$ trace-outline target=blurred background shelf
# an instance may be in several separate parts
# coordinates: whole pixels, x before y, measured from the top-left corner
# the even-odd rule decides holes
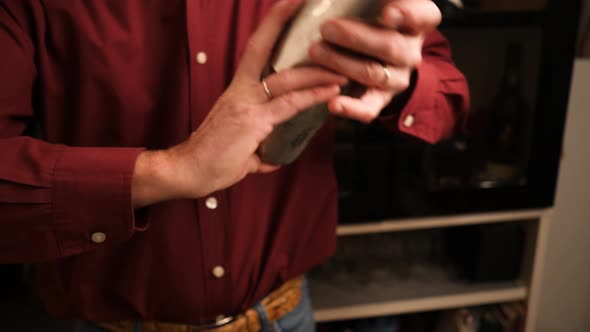
[[[376,222],[352,224],[341,224],[338,228],[338,236],[347,236],[376,233],[405,231],[460,226],[494,223],[498,223],[516,220],[532,220],[540,218],[549,213],[550,209],[531,209],[533,210],[509,211],[496,213],[470,214],[454,216],[437,217],[427,218],[416,218],[385,220]]]
[[[312,298],[317,322],[322,322],[411,313],[496,303],[525,300],[528,294],[528,289],[525,284],[517,281],[511,282],[474,284],[452,281],[428,281],[411,280],[388,286],[360,286],[350,285],[346,287],[319,281],[311,281]]]

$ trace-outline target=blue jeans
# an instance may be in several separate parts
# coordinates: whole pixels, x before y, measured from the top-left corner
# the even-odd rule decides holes
[[[305,280],[302,287],[302,296],[300,302],[293,310],[277,321],[273,322],[269,322],[259,302],[254,308],[258,311],[262,321],[263,329],[261,332],[315,332],[315,322],[313,316],[313,312],[309,295],[309,291],[306,280]],[[76,332],[105,332],[106,330],[91,323],[85,322],[78,322],[74,330]],[[136,322],[134,332],[142,332],[143,330],[141,321]]]

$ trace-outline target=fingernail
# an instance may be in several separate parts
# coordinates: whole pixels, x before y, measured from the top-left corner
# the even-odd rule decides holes
[[[310,53],[311,57],[317,59],[321,59],[325,56],[326,52],[326,51],[323,46],[318,43],[315,44],[310,47]]]
[[[337,40],[339,36],[339,31],[337,27],[332,23],[327,23],[322,26],[321,31],[323,38],[329,41],[337,41]]]
[[[398,8],[390,6],[388,7],[387,7],[384,13],[384,18],[387,23],[391,26],[400,26],[403,20],[403,14]]]

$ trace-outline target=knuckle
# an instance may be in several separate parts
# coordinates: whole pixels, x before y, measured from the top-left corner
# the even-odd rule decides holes
[[[257,108],[252,106],[247,106],[245,107],[244,108],[244,112],[247,117],[248,121],[251,123],[257,122],[259,118],[259,113]]]
[[[395,62],[399,58],[400,50],[402,50],[405,48],[400,44],[402,44],[400,36],[396,36],[391,38],[390,38],[388,43],[384,46],[383,52],[386,58],[387,57],[390,61],[391,62]]]
[[[268,55],[270,52],[270,50],[266,50],[262,47],[259,44],[254,37],[251,37],[248,41],[247,43],[246,50],[253,55],[258,58],[264,57]]]
[[[249,125],[257,121],[257,115],[256,108],[248,105],[237,105],[234,110],[235,113],[236,111],[236,117],[241,119],[241,122],[246,125]]]
[[[414,28],[419,27],[419,23],[420,21],[419,17],[416,13],[416,11],[408,8],[405,8],[407,9],[403,11],[404,19],[407,23],[409,26]],[[423,15],[423,12],[419,13]]]
[[[231,114],[233,114],[238,113],[239,106],[234,102],[232,97],[225,94],[218,99],[216,107],[217,110],[222,110]]]
[[[410,67],[416,67],[422,62],[422,43],[419,38],[413,37],[406,37],[401,35],[397,35],[393,38],[391,38],[384,52],[386,57],[391,60],[388,62],[406,65]]]
[[[246,50],[249,52],[255,53],[256,52],[258,47],[254,37],[250,37],[247,42],[246,46]]]

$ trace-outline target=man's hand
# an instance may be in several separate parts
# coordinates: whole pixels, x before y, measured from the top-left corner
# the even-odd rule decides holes
[[[266,78],[266,82],[274,98],[269,100],[260,79],[269,59],[273,47],[284,26],[300,6],[303,0],[282,0],[275,5],[250,40],[232,83],[219,99],[202,124],[185,142],[166,151],[148,152],[139,155],[133,181],[133,201],[136,208],[160,201],[179,198],[197,198],[228,187],[243,179],[248,173],[269,172],[278,168],[262,163],[255,153],[260,144],[271,132],[273,127],[314,105],[327,102],[339,94],[341,86],[348,82],[345,77],[318,67],[304,67],[277,73]]]
[[[359,98],[340,96],[333,98],[329,103],[329,108],[332,113],[365,122],[370,122],[376,118],[385,106],[389,104],[394,96],[406,90],[409,86],[412,72],[422,61],[422,46],[426,34],[436,28],[441,20],[441,13],[431,0],[394,0],[387,2],[382,11],[378,26],[344,18],[330,20],[323,25],[321,30],[324,41],[313,45],[310,50],[310,56],[314,62],[342,74],[367,87],[366,92]],[[354,51],[355,55],[339,51],[338,48]]]

